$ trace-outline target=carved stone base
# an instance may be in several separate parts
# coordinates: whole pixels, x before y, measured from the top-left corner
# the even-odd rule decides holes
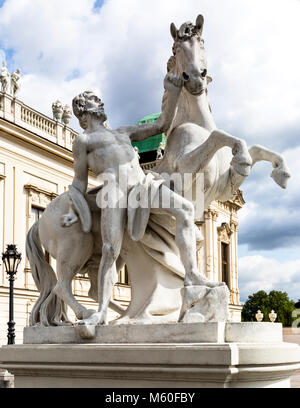
[[[101,388],[117,387],[139,388],[143,387],[182,388],[190,387],[205,388],[209,387],[226,388],[233,388],[244,387],[250,388],[275,387],[290,387],[290,377],[300,366],[300,347],[294,344],[278,342],[280,343],[209,343],[142,344],[71,344],[17,345],[3,346],[0,350],[0,365],[6,367],[15,377],[15,387],[78,388],[92,387]]]
[[[185,323],[206,322],[212,322],[216,321],[221,322],[226,322],[229,318],[229,291],[227,286],[222,286],[211,288],[204,286],[199,286],[195,285],[193,286],[186,286],[181,289],[182,302],[183,306],[180,314],[182,315],[181,321]]]
[[[12,374],[8,373],[8,371],[3,369],[0,369],[0,388],[13,388],[14,386],[14,377]]]
[[[86,339],[81,338],[74,326],[68,326],[48,327],[38,326],[24,328],[24,344],[103,344],[107,343],[126,344],[165,343],[171,344],[178,343],[210,343],[243,342],[247,343],[262,342],[274,343],[282,342],[282,327],[281,323],[257,322],[242,322],[244,323],[232,322],[228,323],[222,322],[208,322],[204,323],[179,323],[147,325],[143,324],[106,325],[95,327],[95,337]]]

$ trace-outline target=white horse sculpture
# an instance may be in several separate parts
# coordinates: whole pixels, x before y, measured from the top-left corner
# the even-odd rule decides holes
[[[255,163],[262,160],[270,161],[274,169],[271,176],[282,188],[286,188],[287,181],[290,176],[288,168],[282,156],[259,145],[254,145],[248,150],[245,141],[218,130],[212,115],[207,95],[207,86],[211,79],[207,74],[207,66],[204,47],[204,42],[201,36],[203,28],[203,15],[198,15],[195,26],[190,22],[184,23],[178,31],[172,22],[171,27],[171,34],[174,40],[173,53],[168,62],[168,71],[182,76],[185,82],[178,104],[177,113],[170,128],[167,133],[167,141],[163,158],[154,170],[161,173],[191,173],[195,175],[200,172],[204,172],[205,209],[214,200],[227,201],[235,193],[249,173]]]
[[[194,183],[198,174],[204,174],[204,210],[214,200],[227,201],[235,193],[257,161],[264,160],[271,162],[273,169],[271,176],[280,187],[285,188],[290,174],[284,159],[281,155],[258,145],[247,148],[245,141],[218,130],[212,116],[207,96],[207,84],[212,80],[207,75],[207,67],[202,37],[203,17],[199,14],[195,25],[189,22],[184,23],[178,31],[172,22],[171,33],[174,40],[173,55],[168,62],[168,71],[182,76],[185,82],[179,100],[178,109],[168,133],[164,156],[154,170],[160,173],[192,173]],[[77,272],[87,271],[91,281],[90,296],[97,300],[97,273],[101,255],[100,250],[101,234],[98,227],[99,222],[93,222],[92,232],[84,233],[81,224],[77,223],[68,228],[60,227],[60,217],[68,211],[68,194],[64,193],[50,204],[39,221],[33,225],[27,236],[27,252],[35,282],[41,294],[31,314],[30,324],[34,325],[39,321],[44,325],[59,325],[68,323],[64,302],[72,308],[78,319],[88,318],[94,311],[88,310],[77,301],[72,292],[71,283]],[[113,301],[110,306],[123,315],[118,322],[126,322],[139,319],[147,322],[177,321],[181,302],[180,290],[183,286],[184,272],[175,243],[172,221],[164,215],[151,216],[145,235],[140,242],[133,242],[125,232],[120,259],[118,261],[119,267],[126,263],[131,281],[132,299],[126,312]],[[41,245],[57,260],[57,279],[50,265],[46,263]],[[95,204],[95,195],[87,194],[86,196],[92,215],[100,211]],[[137,270],[136,264],[144,265],[143,270]]]

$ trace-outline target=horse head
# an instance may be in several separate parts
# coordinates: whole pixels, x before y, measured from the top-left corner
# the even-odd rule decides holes
[[[185,22],[178,30],[173,22],[170,27],[171,34],[174,40],[173,49],[173,55],[168,62],[168,71],[172,71],[178,75],[182,75],[184,82],[184,86],[187,91],[193,95],[199,95],[206,91],[207,85],[212,79],[207,75],[207,63],[205,53],[203,37],[201,37],[202,33],[204,20],[202,15],[198,15],[195,26],[192,22]]]

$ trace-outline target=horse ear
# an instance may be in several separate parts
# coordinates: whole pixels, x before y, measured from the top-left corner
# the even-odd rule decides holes
[[[208,85],[211,81],[212,83],[212,77],[211,77],[207,75],[206,77],[207,83]]]
[[[196,20],[196,26],[199,36],[203,35],[202,34],[203,27],[204,21],[204,17],[202,15],[198,15],[197,19]]]
[[[171,23],[170,27],[170,31],[172,36],[175,42],[176,38],[177,40],[178,31],[174,23]]]

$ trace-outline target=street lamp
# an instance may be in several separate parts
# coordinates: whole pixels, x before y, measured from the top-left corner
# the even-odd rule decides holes
[[[2,260],[5,266],[6,272],[8,276],[10,284],[9,301],[9,311],[8,334],[8,344],[15,344],[15,330],[14,326],[15,326],[14,318],[13,298],[13,294],[14,288],[13,286],[18,267],[21,261],[21,254],[17,250],[16,245],[12,244],[8,244],[6,251],[2,255]]]

